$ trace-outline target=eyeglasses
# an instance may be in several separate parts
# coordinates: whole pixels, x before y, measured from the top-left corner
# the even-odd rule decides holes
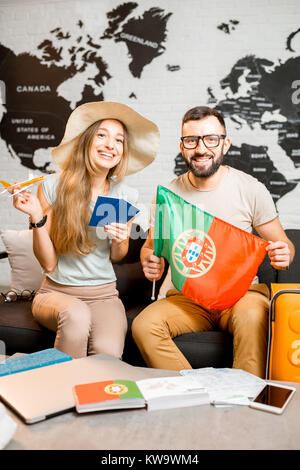
[[[212,135],[196,136],[187,136],[181,137],[181,140],[183,144],[183,147],[187,149],[195,149],[199,144],[199,143],[200,138],[203,142],[206,148],[213,148],[218,146],[221,138],[225,138],[226,136],[227,135],[223,135],[211,134]]]
[[[34,290],[32,291],[25,289],[27,290],[23,290],[19,295],[16,291],[12,290],[6,293],[1,293],[1,295],[4,299],[5,302],[14,302],[18,300],[27,300],[29,301],[33,299],[35,292]]]

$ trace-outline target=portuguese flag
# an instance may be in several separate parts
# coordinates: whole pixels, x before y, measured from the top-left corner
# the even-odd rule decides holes
[[[109,380],[98,382],[79,384],[73,387],[76,409],[79,413],[84,412],[109,409],[128,408],[135,408],[145,406],[145,400],[136,383],[133,381],[119,379],[117,380]]]
[[[265,255],[268,242],[238,228],[198,208],[164,187],[158,186],[157,192],[154,236],[155,240],[155,247],[154,254],[159,257],[163,257],[170,263],[172,281],[177,290],[198,304],[210,310],[223,310],[232,306],[247,292]]]

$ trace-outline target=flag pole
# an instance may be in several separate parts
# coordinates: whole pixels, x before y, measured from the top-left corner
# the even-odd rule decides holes
[[[151,300],[155,300],[155,279],[153,282],[152,289],[152,293]]]

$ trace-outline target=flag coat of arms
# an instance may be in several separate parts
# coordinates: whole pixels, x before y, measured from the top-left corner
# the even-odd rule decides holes
[[[268,242],[226,222],[196,207],[166,188],[158,185],[156,203],[154,238],[154,254],[159,257],[164,257],[170,264],[172,281],[175,288],[198,304],[210,310],[222,310],[232,307],[248,290],[266,253]]]

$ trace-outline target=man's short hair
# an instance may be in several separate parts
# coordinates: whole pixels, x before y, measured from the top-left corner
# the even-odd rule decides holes
[[[217,118],[220,123],[224,128],[224,129],[226,133],[226,127],[223,115],[220,112],[213,108],[211,108],[207,106],[197,106],[187,111],[183,117],[182,121],[182,125],[183,125],[187,122],[193,120],[200,120],[209,116],[213,116]]]

